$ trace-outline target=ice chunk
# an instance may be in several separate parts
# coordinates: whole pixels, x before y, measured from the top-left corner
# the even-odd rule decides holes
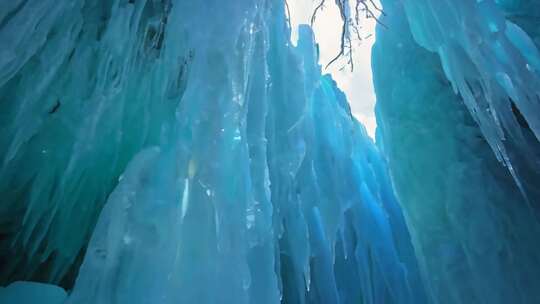
[[[17,281],[6,287],[0,287],[0,303],[5,304],[63,304],[67,297],[67,293],[61,288],[55,285],[46,284],[34,282]]]

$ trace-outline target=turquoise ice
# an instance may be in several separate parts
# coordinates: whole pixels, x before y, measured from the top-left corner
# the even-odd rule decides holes
[[[60,6],[56,1],[30,1],[8,9],[5,35],[16,33],[11,43],[2,45],[3,54],[15,54],[23,48],[29,55],[5,56],[1,101],[8,106],[2,120],[2,195],[6,199],[0,217],[9,227],[2,249],[2,282],[18,279],[47,281],[70,289],[67,303],[378,303],[424,303],[426,299],[412,246],[383,158],[363,128],[352,116],[345,97],[329,75],[321,75],[316,44],[308,26],[302,27],[297,48],[291,45],[283,1],[74,1]]]
[[[540,4],[531,0],[385,0],[372,59],[379,127],[376,144],[351,114],[348,101],[330,75],[323,75],[315,38],[309,26],[300,26],[298,44],[292,45],[284,0],[12,0],[0,0],[0,285],[0,303],[92,304],[193,303],[248,303],[495,304],[540,302],[540,225],[540,118]],[[343,18],[350,18],[352,11],[343,10]],[[345,6],[355,1],[337,1]]]
[[[538,106],[538,69],[533,67],[539,58],[537,53],[540,6],[532,1],[501,1],[498,6],[491,1],[382,1],[387,15],[380,20],[389,28],[379,28],[373,54],[373,68],[377,99],[378,142],[387,158],[394,184],[410,230],[424,281],[432,303],[537,303],[540,299],[540,277],[539,216],[540,147],[536,136],[538,111],[531,109]]]

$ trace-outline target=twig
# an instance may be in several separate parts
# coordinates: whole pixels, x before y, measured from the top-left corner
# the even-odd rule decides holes
[[[375,12],[380,13],[383,17],[387,14],[372,0],[351,0],[355,2],[353,19],[347,12],[349,8],[349,0],[336,0],[336,4],[340,12],[342,23],[340,42],[340,48],[338,54],[324,67],[327,68],[344,56],[348,57],[347,64],[351,67],[351,71],[354,69],[353,48],[351,33],[360,41],[368,38],[372,35],[362,38],[360,33],[361,25],[360,15],[364,13],[364,18],[369,19],[374,19],[376,23],[385,28],[388,27],[380,21]],[[313,27],[318,13],[323,10],[326,0],[321,0],[315,8],[311,20],[311,26]]]

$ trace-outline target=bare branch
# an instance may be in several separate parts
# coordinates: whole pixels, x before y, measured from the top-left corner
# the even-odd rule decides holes
[[[353,51],[353,38],[361,42],[363,40],[369,38],[371,34],[365,37],[362,37],[361,32],[361,18],[369,19],[373,19],[382,27],[387,28],[377,17],[378,13],[385,17],[385,12],[372,0],[334,0],[340,12],[342,23],[340,41],[340,48],[338,54],[324,67],[327,68],[341,58],[346,57],[347,59],[347,63],[351,68],[351,72],[354,68]],[[311,20],[311,26],[313,27],[318,13],[323,10],[326,0],[317,0],[320,1],[314,10]],[[354,8],[350,8],[350,1],[354,1]],[[353,16],[351,16],[350,9],[353,9]],[[339,68],[343,69],[344,67]]]
[[[325,0],[321,0],[320,2],[315,9],[311,18],[311,27],[313,27],[316,17],[318,11],[323,9],[325,2]]]
[[[379,8],[373,0],[370,0],[370,3],[373,8],[379,12],[384,16],[386,16],[386,13],[381,9],[383,8]]]
[[[287,16],[287,20],[289,28],[290,29],[292,30],[291,19],[291,15],[289,5],[287,0],[284,1],[284,2],[286,10]]]

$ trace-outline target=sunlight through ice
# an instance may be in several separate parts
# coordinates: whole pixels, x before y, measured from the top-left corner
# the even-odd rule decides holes
[[[325,69],[326,64],[337,54],[339,50],[341,27],[341,21],[338,9],[333,0],[327,0],[324,10],[318,14],[314,27],[316,39],[319,44],[323,73],[330,73],[347,96],[353,114],[366,128],[369,135],[374,138],[376,123],[374,108],[376,99],[373,86],[371,66],[371,49],[375,41],[375,21],[371,19],[362,19],[362,38],[371,35],[360,43],[355,42],[354,71],[350,71],[348,67],[340,71],[343,66],[343,62],[338,62]],[[298,24],[309,24],[314,8],[318,1],[310,0],[288,0],[291,15],[292,35],[292,41],[296,43],[297,35]],[[374,2],[379,5],[378,1]]]

